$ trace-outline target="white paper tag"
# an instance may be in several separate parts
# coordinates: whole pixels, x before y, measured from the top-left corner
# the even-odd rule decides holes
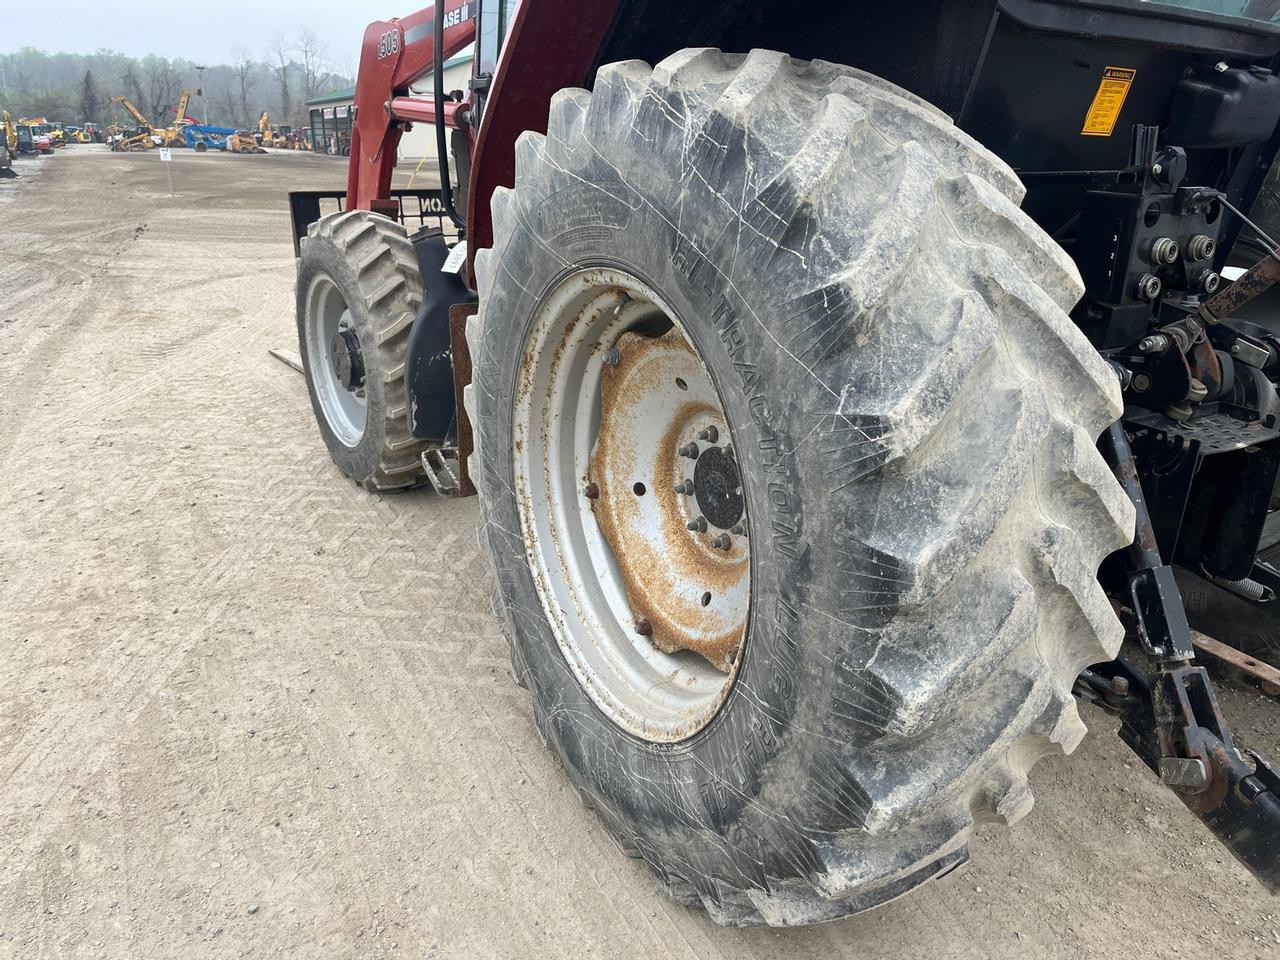
[[[460,274],[466,262],[467,256],[467,245],[466,241],[462,241],[453,247],[441,268],[441,272],[445,273]]]
[[[171,162],[171,148],[159,148],[159,157],[162,162]]]

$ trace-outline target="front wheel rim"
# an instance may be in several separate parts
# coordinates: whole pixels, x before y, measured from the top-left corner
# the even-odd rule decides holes
[[[335,368],[334,339],[344,332],[355,332],[355,322],[353,316],[336,284],[328,276],[320,275],[314,278],[308,291],[305,318],[305,330],[309,363],[313,386],[326,423],[341,443],[350,448],[357,447],[364,435],[368,420],[368,404],[366,388],[351,391],[342,383]]]
[[[745,500],[724,408],[712,378],[680,321],[647,284],[616,268],[590,268],[566,276],[543,301],[528,335],[512,407],[516,496],[535,585],[558,646],[580,685],[613,723],[643,740],[667,744],[693,736],[715,718],[736,679],[747,637],[751,571]]]

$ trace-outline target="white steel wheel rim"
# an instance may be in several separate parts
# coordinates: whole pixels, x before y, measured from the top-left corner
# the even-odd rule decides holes
[[[325,419],[335,436],[347,447],[356,448],[365,434],[368,418],[368,405],[365,389],[350,391],[342,384],[335,369],[332,344],[339,331],[354,330],[354,319],[338,287],[328,276],[318,275],[313,279],[308,292],[308,302],[305,317],[307,346],[313,384]]]
[[[696,467],[677,451],[712,426],[722,450],[731,450],[729,429],[714,382],[674,314],[648,285],[615,268],[591,268],[569,275],[545,298],[527,337],[513,400],[513,443],[516,496],[534,584],[559,648],[583,689],[613,723],[643,740],[671,744],[696,734],[716,716],[735,680],[745,646],[750,597],[750,563],[745,511],[733,535],[718,527],[689,531],[706,500],[678,494],[672,480],[688,479]],[[718,535],[733,543],[711,546]]]

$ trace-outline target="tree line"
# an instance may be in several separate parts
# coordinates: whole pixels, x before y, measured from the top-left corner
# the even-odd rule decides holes
[[[258,56],[244,46],[233,51],[232,63],[200,64],[191,60],[150,55],[138,58],[107,50],[86,54],[48,53],[29,47],[0,56],[0,106],[15,117],[38,116],[66,123],[133,121],[111,98],[124,95],[153,123],[163,127],[172,121],[182,90],[202,90],[203,96],[192,99],[188,113],[209,124],[253,128],[262,110],[269,110],[274,122],[306,126],[306,99],[353,84],[352,71],[335,65],[326,46],[311,30],[303,29],[292,40],[277,34]]]

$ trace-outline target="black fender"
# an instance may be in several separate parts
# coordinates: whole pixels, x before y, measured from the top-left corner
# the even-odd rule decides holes
[[[476,303],[478,298],[457,273],[442,270],[450,251],[442,234],[434,228],[420,231],[411,238],[417,256],[422,281],[423,299],[411,332],[405,363],[406,415],[410,433],[416,438],[437,441],[451,445],[457,438],[457,418],[449,319],[449,310],[454,305]]]

